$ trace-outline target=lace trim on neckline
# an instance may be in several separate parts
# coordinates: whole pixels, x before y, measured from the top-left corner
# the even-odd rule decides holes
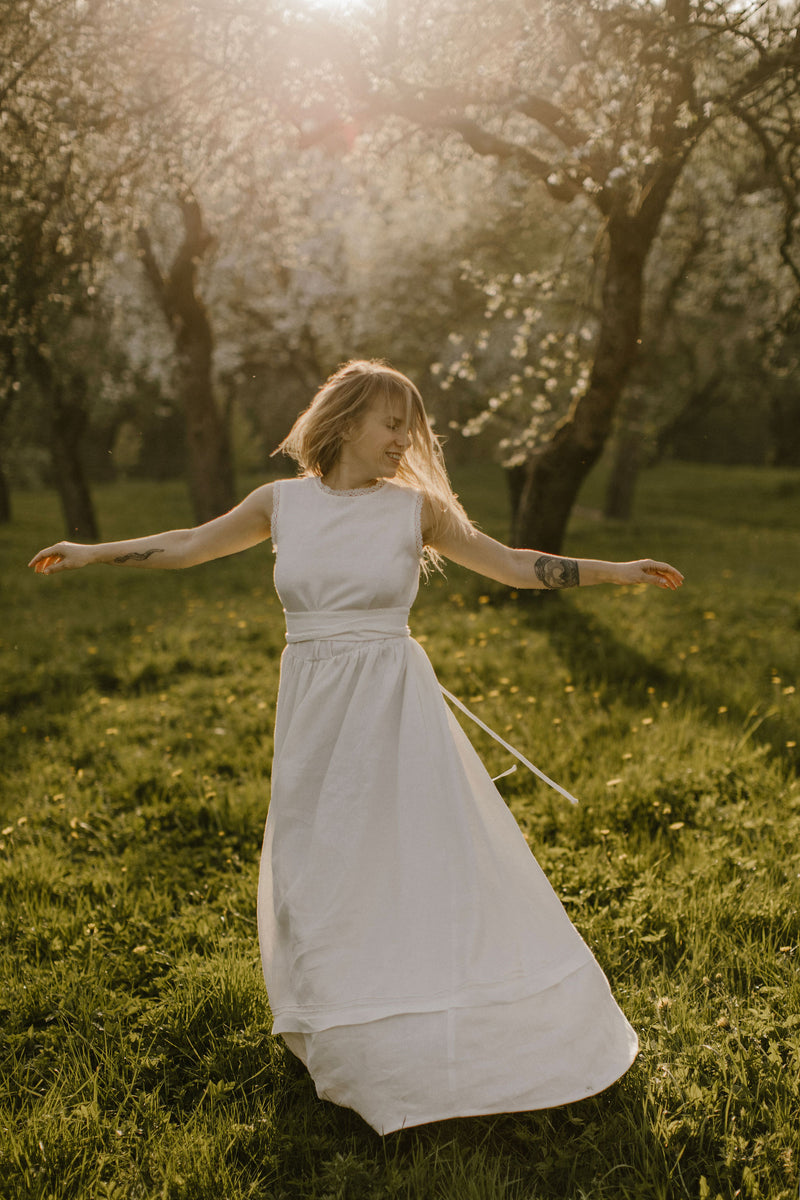
[[[334,489],[325,484],[320,477],[316,476],[314,478],[317,485],[324,493],[334,496],[342,496],[349,497],[367,495],[378,491],[384,486],[386,481],[381,479],[370,485],[359,488],[351,489]]]

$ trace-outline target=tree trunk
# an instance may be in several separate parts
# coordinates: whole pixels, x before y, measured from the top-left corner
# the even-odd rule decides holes
[[[89,487],[81,456],[82,443],[88,423],[86,408],[87,383],[84,376],[78,372],[68,381],[56,378],[50,360],[31,345],[27,355],[27,365],[51,414],[48,443],[53,471],[53,483],[59,495],[65,522],[67,539],[98,540],[99,531]]]
[[[10,522],[12,518],[12,510],[10,490],[5,472],[2,463],[0,463],[0,524],[5,524]]]
[[[200,524],[230,509],[235,499],[229,428],[218,406],[213,385],[213,335],[208,313],[196,290],[197,265],[214,240],[205,227],[198,203],[191,197],[183,197],[180,202],[184,225],[184,239],[166,277],[161,275],[147,230],[138,229],[140,253],[145,270],[173,334],[179,374],[179,391],[185,417],[189,484],[195,520]]]
[[[9,484],[2,460],[0,458],[0,524],[10,523],[12,517],[12,504]],[[0,434],[9,425],[12,411],[14,393],[10,387],[6,386],[3,390],[2,398],[0,402]],[[3,366],[6,374],[6,378],[9,382],[15,378],[15,358],[10,339],[6,338],[4,342]]]
[[[99,531],[89,488],[80,453],[82,440],[88,423],[83,403],[68,395],[62,385],[56,384],[52,391],[53,409],[50,448],[55,485],[59,494],[67,530],[67,538],[94,541],[99,540]],[[81,382],[75,379],[72,386],[79,387]]]
[[[612,217],[609,223],[609,251],[603,287],[601,323],[593,368],[586,392],[576,400],[567,416],[559,422],[548,441],[536,450],[525,465],[525,480],[513,521],[512,537],[514,545],[560,554],[568,520],[582,482],[602,451],[610,431],[618,401],[635,356],[641,316],[643,267],[650,241],[633,217]]]
[[[643,432],[639,420],[641,401],[639,388],[628,390],[617,424],[616,442],[610,476],[606,490],[604,508],[604,517],[614,520],[628,520],[632,514],[635,491],[643,458],[644,446]]]

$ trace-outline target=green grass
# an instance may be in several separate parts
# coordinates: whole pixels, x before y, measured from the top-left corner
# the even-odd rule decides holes
[[[0,671],[0,926],[0,1192],[10,1200],[263,1200],[597,1200],[758,1197],[780,1200],[797,1194],[800,1111],[800,785],[797,778],[800,570],[797,473],[666,465],[644,475],[636,519],[624,526],[597,520],[602,478],[589,480],[570,532],[568,551],[601,558],[665,557],[684,569],[688,582],[679,594],[601,587],[554,597],[518,597],[456,569],[422,588],[413,623],[444,684],[582,799],[576,811],[521,770],[500,784],[522,828],[640,1035],[642,1054],[623,1080],[598,1097],[548,1112],[445,1122],[379,1139],[356,1115],[318,1100],[304,1070],[272,1039],[255,933],[255,883],[266,805],[282,622],[267,547],[184,573],[95,570],[44,580],[23,569],[33,551],[59,535],[60,517],[52,495],[20,495],[0,549]],[[183,487],[129,484],[97,492],[104,537],[128,536],[188,521]],[[459,480],[462,497],[487,530],[503,537],[507,499],[497,472],[472,468]],[[493,774],[510,764],[501,747],[469,729]]]

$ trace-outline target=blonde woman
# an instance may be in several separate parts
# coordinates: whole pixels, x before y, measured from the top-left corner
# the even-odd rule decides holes
[[[357,1110],[380,1134],[448,1117],[535,1109],[567,1103],[600,1091],[626,1071],[637,1053],[637,1036],[616,1004],[601,969],[565,913],[467,738],[447,707],[427,656],[409,634],[408,613],[417,592],[421,560],[446,558],[516,589],[642,583],[675,590],[683,578],[672,566],[650,560],[621,563],[574,559],[507,547],[474,529],[453,493],[418,390],[408,378],[381,362],[356,360],[327,380],[280,447],[300,464],[301,476],[263,485],[227,514],[199,527],[93,546],[60,542],[41,551],[29,564],[45,576],[96,563],[177,569],[234,553],[273,537],[276,588],[285,609],[288,643],[281,663],[271,795],[261,863],[258,901],[260,946],[276,1032],[307,1065],[320,1096]]]

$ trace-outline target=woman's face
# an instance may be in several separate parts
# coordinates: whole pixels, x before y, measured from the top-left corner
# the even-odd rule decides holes
[[[365,479],[391,478],[396,474],[404,453],[411,443],[409,421],[405,403],[399,398],[377,397],[360,421],[343,442],[341,459],[350,468],[362,473]]]

